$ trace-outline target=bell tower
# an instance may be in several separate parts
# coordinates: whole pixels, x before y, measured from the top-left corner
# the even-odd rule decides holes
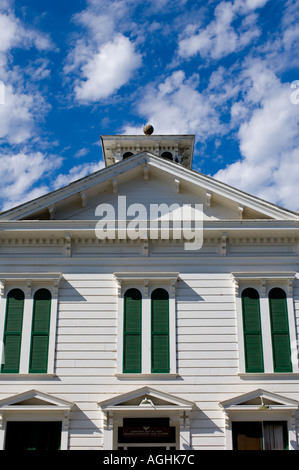
[[[143,128],[144,135],[111,135],[101,136],[102,148],[106,167],[113,165],[125,159],[144,152],[148,152],[152,154],[184,166],[191,169],[194,149],[194,135],[153,135],[153,128],[150,124]]]

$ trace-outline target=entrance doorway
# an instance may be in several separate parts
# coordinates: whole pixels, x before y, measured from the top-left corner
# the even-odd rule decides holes
[[[26,450],[59,450],[61,443],[61,436],[62,422],[53,422],[27,421],[17,422],[11,421],[7,422],[5,445],[5,450],[23,451]]]

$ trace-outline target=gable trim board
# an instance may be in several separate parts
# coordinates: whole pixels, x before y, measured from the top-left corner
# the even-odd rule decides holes
[[[101,409],[107,411],[114,411],[130,409],[134,409],[137,411],[141,410],[144,406],[148,410],[148,405],[142,402],[146,397],[150,397],[154,402],[156,398],[157,400],[165,402],[161,405],[154,404],[156,409],[175,409],[175,410],[179,409],[187,411],[192,411],[193,403],[187,400],[179,398],[168,393],[162,392],[147,386],[146,386],[139,389],[123,394],[108,399],[98,403]],[[140,399],[140,403],[137,405],[127,405],[126,403],[132,400],[137,400],[135,399]]]
[[[147,386],[141,388],[103,401],[98,404],[104,415],[104,449],[117,449],[117,428],[123,417],[143,417],[147,416],[160,417],[169,417],[173,423],[177,428],[177,435],[176,446],[183,450],[187,450],[191,448],[190,426],[190,417],[194,404],[189,401],[155,389]]]
[[[84,205],[88,196],[88,191],[94,189],[98,185],[110,183],[112,188],[113,180],[119,179],[119,183],[124,177],[128,178],[130,172],[138,170],[144,171],[144,165],[147,164],[149,175],[154,171],[158,171],[161,177],[165,176],[173,178],[173,183],[175,186],[175,179],[205,191],[208,199],[208,204],[211,204],[213,200],[213,194],[229,200],[239,206],[241,211],[246,207],[263,214],[268,217],[278,220],[299,220],[298,214],[258,198],[193,170],[188,169],[177,163],[170,161],[166,161],[148,152],[143,153],[133,156],[109,167],[100,170],[79,180],[69,184],[69,185],[14,208],[0,213],[0,220],[19,220],[23,218],[33,216],[44,210],[48,210],[53,213],[55,212],[55,206],[63,202],[72,197],[76,197],[81,199],[84,192]]]
[[[41,392],[35,389],[33,389],[0,400],[0,413],[4,411],[13,411],[40,410],[52,411],[55,409],[63,411],[70,411],[73,406],[73,403],[59,398],[44,392]],[[36,402],[40,401],[40,404],[30,404],[22,403],[31,400],[35,399]]]

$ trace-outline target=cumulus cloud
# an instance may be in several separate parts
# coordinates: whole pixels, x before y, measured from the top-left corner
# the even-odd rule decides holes
[[[10,84],[4,84],[4,103],[0,105],[0,142],[6,142],[13,145],[25,142],[32,138],[35,130],[36,130],[36,120],[37,116],[41,116],[48,108],[48,106],[40,93],[33,89],[30,93],[23,91],[21,87],[15,87]]]
[[[89,174],[96,172],[104,167],[104,161],[100,161],[98,162],[90,162],[73,167],[67,174],[62,174],[58,175],[55,179],[53,183],[53,188],[56,189],[60,188],[69,184],[84,177]]]
[[[198,139],[206,140],[209,136],[217,134],[221,135],[222,127],[215,110],[210,104],[208,94],[200,93],[197,89],[199,77],[196,73],[188,79],[182,69],[174,72],[162,82],[156,86],[149,86],[146,91],[144,96],[139,103],[137,109],[139,114],[144,117],[146,121],[154,125],[156,133],[165,134],[171,134],[194,133]],[[136,133],[140,133],[140,128],[133,126],[127,125],[124,130],[125,134]]]
[[[74,83],[75,99],[84,104],[92,103],[106,98],[112,95],[128,82],[133,77],[134,73],[142,64],[142,55],[136,50],[136,45],[125,31],[127,25],[127,29],[132,28],[132,23],[127,24],[126,19],[129,6],[133,6],[133,2],[123,0],[107,2],[90,0],[87,9],[74,16],[74,21],[84,29],[85,35],[75,41],[73,49],[69,52],[65,66],[64,71]]]
[[[35,82],[49,76],[50,70],[47,68],[45,59],[38,59],[34,64],[33,60],[30,65],[22,68],[14,65],[12,58],[12,51],[16,48],[24,49],[32,47],[38,50],[50,49],[52,45],[51,41],[47,35],[23,24],[21,20],[17,18],[11,8],[11,2],[1,2],[0,15],[0,29],[1,33],[0,50],[0,70],[2,93],[2,99],[0,107],[0,143],[6,142],[12,145],[20,144],[27,141],[32,138],[36,128],[36,124],[50,108],[35,84]],[[30,81],[26,80],[26,72],[30,77]]]
[[[75,88],[76,98],[80,101],[94,102],[109,96],[121,87],[127,83],[132,76],[133,72],[141,65],[141,55],[134,50],[134,46],[127,37],[118,34],[113,41],[106,43],[100,48],[99,52],[93,55],[82,68],[82,74],[84,78]]]
[[[210,57],[214,59],[219,59],[231,53],[241,50],[249,44],[260,35],[260,31],[256,24],[257,16],[252,12],[257,8],[263,6],[267,0],[236,0],[233,2],[220,2],[216,7],[214,13],[215,19],[210,22],[207,26],[201,26],[196,32],[194,26],[190,25],[186,29],[179,42],[178,53],[180,57],[189,58],[199,54],[205,58]],[[243,15],[244,17],[236,27],[233,23],[236,19],[240,19]]]
[[[31,28],[25,28],[21,21],[10,11],[6,12],[2,11],[0,14],[0,29],[1,33],[0,52],[2,55],[2,60],[4,60],[3,53],[7,53],[14,47],[28,48],[33,46],[40,50],[49,49],[53,47],[51,41],[47,35]]]
[[[1,210],[5,210],[13,206],[18,205],[46,193],[50,189],[46,184],[40,184],[41,178],[49,175],[60,166],[62,162],[61,158],[53,155],[46,155],[40,152],[28,152],[22,151],[18,153],[0,153],[0,167],[1,193],[1,198],[6,200]],[[37,183],[38,187],[34,187]]]
[[[288,208],[295,210],[299,208],[298,204],[294,196],[298,185],[299,163],[299,137],[298,133],[299,119],[298,107],[291,102],[291,89],[289,83],[282,83],[265,62],[257,61],[252,61],[248,67],[243,72],[243,77],[247,85],[247,92],[240,104],[241,110],[244,106],[252,111],[246,117],[240,126],[238,132],[239,145],[242,159],[229,165],[224,169],[219,170],[214,176],[222,181],[265,199],[275,202]]]

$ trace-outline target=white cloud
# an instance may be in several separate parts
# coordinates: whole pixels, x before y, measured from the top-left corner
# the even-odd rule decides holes
[[[15,90],[13,86],[4,84],[5,86],[5,103],[0,105],[0,142],[6,141],[10,144],[20,144],[30,139],[33,135],[35,127],[35,120],[36,114],[40,115],[47,107],[42,97],[38,92],[29,94],[21,91]]]
[[[32,116],[29,109],[32,104],[31,98],[25,95],[18,95],[14,93],[11,86],[5,86],[5,103],[0,106],[0,139],[6,139],[9,144],[16,144],[28,139],[31,135],[32,121]]]
[[[137,109],[139,114],[145,118],[146,122],[150,122],[154,127],[156,134],[175,134],[194,133],[198,139],[204,141],[212,135],[221,135],[222,131],[222,126],[218,119],[218,114],[210,102],[209,94],[199,93],[197,89],[199,77],[196,74],[187,79],[183,70],[174,72],[156,87],[151,86],[147,88],[143,97],[139,103]],[[139,133],[143,131],[138,127],[127,125],[124,130],[125,134],[135,133]]]
[[[89,149],[87,148],[82,148],[78,150],[74,155],[75,158],[79,158],[84,156],[88,154],[89,153]]]
[[[49,76],[50,71],[47,67],[48,62],[43,58],[38,59],[25,67],[19,67],[13,63],[13,52],[15,48],[25,49],[32,47],[39,50],[48,49],[52,47],[52,43],[46,34],[40,32],[24,24],[20,19],[16,17],[12,9],[12,2],[1,2],[0,13],[0,29],[1,33],[0,48],[0,72],[1,80],[4,86],[4,94],[5,100],[0,105],[0,143],[6,142],[12,145],[24,143],[32,138],[36,129],[36,122],[42,119],[44,115],[50,108],[36,86],[35,82]]]
[[[231,53],[240,51],[260,35],[260,31],[256,24],[257,16],[251,11],[264,5],[268,0],[236,0],[233,2],[220,2],[216,7],[214,13],[215,19],[209,23],[206,27],[202,27],[195,33],[191,24],[187,27],[179,42],[178,55],[184,58],[189,58],[199,54],[203,57],[210,57],[214,59],[219,59]],[[246,16],[238,27],[232,24],[241,14]]]
[[[299,204],[294,197],[298,185],[299,163],[299,137],[298,132],[299,120],[298,105],[292,104],[290,83],[283,84],[264,62],[252,61],[243,73],[247,91],[242,102],[234,105],[234,112],[238,111],[238,104],[241,110],[245,107],[251,111],[243,114],[243,119],[238,132],[239,143],[242,160],[236,162],[217,172],[214,177],[257,196],[295,210],[299,209]]]
[[[61,165],[62,161],[60,157],[50,155],[46,155],[40,152],[32,152],[26,153],[22,151],[18,153],[1,153],[0,158],[1,199],[6,200],[1,210],[5,210],[13,206],[23,203],[48,191],[49,189],[47,185],[41,182],[42,178],[46,178],[48,176]],[[38,187],[33,186],[38,183]]]
[[[32,28],[25,28],[21,21],[10,11],[6,12],[0,13],[0,29],[1,33],[0,52],[2,55],[2,61],[5,62],[4,53],[8,53],[13,47],[28,48],[33,46],[40,50],[51,49],[53,46],[51,41],[47,35]]]
[[[113,40],[103,45],[98,52],[93,55],[82,68],[82,73],[85,80],[80,82],[75,88],[76,98],[80,101],[94,102],[107,97],[112,94],[128,82],[136,69],[140,67],[141,63],[141,55],[134,50],[134,46],[127,37],[119,34]]]
[[[142,56],[137,50],[138,39],[132,40],[125,31],[131,31],[137,26],[131,21],[132,11],[136,6],[135,2],[131,0],[112,0],[108,2],[101,0],[89,0],[87,8],[74,16],[74,22],[85,30],[79,39],[76,37],[73,48],[69,52],[63,71],[74,84],[75,99],[84,104],[89,104],[107,98],[116,92],[132,78],[134,73],[142,64]]]
[[[54,189],[58,189],[84,177],[89,174],[96,172],[104,167],[104,161],[100,161],[94,164],[94,162],[78,165],[70,169],[69,174],[61,174],[57,176],[53,183]]]

